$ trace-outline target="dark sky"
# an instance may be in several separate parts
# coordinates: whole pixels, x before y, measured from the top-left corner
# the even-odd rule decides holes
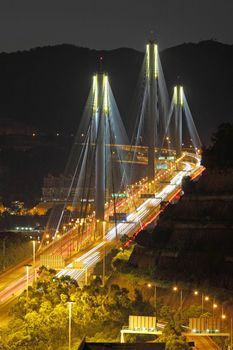
[[[99,49],[110,49],[120,47],[131,47],[142,50],[151,30],[155,30],[161,49],[185,42],[196,42],[201,40],[213,38],[219,41],[231,44],[233,43],[233,0],[0,0],[0,51],[9,52],[39,46],[67,43]]]

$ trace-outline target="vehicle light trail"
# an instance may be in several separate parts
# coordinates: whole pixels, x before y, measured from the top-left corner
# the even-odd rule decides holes
[[[84,277],[85,269],[93,268],[96,263],[101,260],[102,252],[103,248],[106,243],[111,241],[116,238],[116,231],[118,236],[121,236],[129,233],[139,226],[142,227],[146,225],[141,223],[146,220],[151,212],[151,208],[155,209],[163,201],[176,190],[180,187],[183,177],[195,171],[200,167],[199,163],[194,167],[188,162],[184,162],[184,170],[178,172],[172,179],[168,185],[164,187],[161,191],[155,194],[156,198],[151,198],[147,199],[135,209],[132,213],[128,214],[127,218],[127,222],[123,223],[119,223],[109,231],[106,235],[105,240],[101,242],[87,252],[82,255],[78,258],[73,261],[76,262],[83,262],[83,269],[78,270],[72,269],[73,265],[72,263],[68,265],[65,269],[61,270],[57,275],[59,277],[67,275],[77,280]],[[156,217],[159,213],[155,215],[152,217]]]

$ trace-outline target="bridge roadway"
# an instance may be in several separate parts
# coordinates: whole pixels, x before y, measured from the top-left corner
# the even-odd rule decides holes
[[[180,189],[182,178],[186,175],[195,174],[198,170],[202,170],[198,162],[196,166],[184,161],[184,169],[178,172],[166,186],[159,192],[155,194],[156,198],[151,198],[147,199],[132,212],[128,214],[126,223],[119,223],[107,232],[105,237],[102,241],[85,253],[74,260],[77,263],[82,263],[84,269],[90,269],[94,267],[97,262],[101,260],[104,251],[104,247],[108,248],[109,243],[113,241],[117,235],[119,237],[125,234],[130,236],[152,221],[156,219],[160,212],[160,202],[170,200]],[[72,270],[72,262],[66,266],[68,267],[58,273],[58,277],[67,275],[77,280],[83,278],[84,270]]]
[[[138,207],[144,203],[147,207],[153,208],[146,212],[150,214],[155,210],[158,211],[160,202],[165,199],[159,196],[159,194],[164,187],[175,175],[177,171],[175,165],[171,165],[170,168],[165,171],[159,171],[156,175],[154,181],[150,182],[143,178],[141,181],[130,186],[128,190],[129,198],[118,199],[116,205],[116,209],[111,202],[105,210],[105,221],[108,221],[108,217],[114,214],[114,209],[118,212],[131,213]],[[80,223],[70,222],[65,226],[67,226],[64,232],[58,234],[53,241],[42,249],[46,249],[46,254],[50,254],[49,249],[51,245],[52,251],[50,252],[54,255],[62,255],[65,259],[71,255],[71,251],[80,250],[80,245],[82,249],[97,241],[97,235],[95,218],[93,214],[86,219],[92,221],[92,224],[85,224],[85,228],[80,226]],[[128,222],[135,225],[127,225],[132,228],[130,235],[134,234],[137,227],[138,230],[144,221],[148,221],[148,218],[143,217],[141,221],[137,212],[136,219],[135,221],[130,214],[128,217]],[[176,164],[180,164],[185,156],[192,157],[196,163],[196,168],[200,168],[200,157],[192,153],[184,152],[182,156],[176,162]],[[143,200],[140,196],[145,193],[154,193],[156,198],[161,200],[156,202],[152,200],[148,201]],[[120,236],[119,231],[121,225],[116,227],[114,223],[107,223],[108,227],[105,226],[105,230],[109,231],[111,227],[114,227],[115,236]],[[169,194],[173,192],[172,189],[176,189],[175,183],[171,184],[170,189],[167,188]],[[190,171],[186,171],[182,170],[181,177],[188,174],[190,175]],[[77,236],[81,238],[81,242],[77,242]]]
[[[107,250],[119,241],[115,240],[117,228],[118,237],[124,234],[132,235],[133,234],[152,221],[156,219],[160,212],[159,210],[161,201],[170,200],[180,187],[183,176],[192,174],[197,175],[203,171],[203,169],[198,162],[197,164],[185,162],[183,170],[176,173],[168,184],[164,184],[163,190],[155,194],[157,198],[150,198],[145,200],[132,212],[127,217],[128,223],[118,223],[116,228],[114,227],[109,230],[106,234],[105,239],[97,243],[94,241],[92,246],[81,252],[77,255],[75,261],[83,263],[84,268],[88,269],[93,268],[96,263],[103,257],[104,248]],[[32,260],[28,259],[0,275],[0,323],[13,302],[14,304],[16,298],[26,287],[26,277],[24,264],[28,263],[32,264]],[[69,263],[66,268],[58,273],[59,276],[64,275],[69,275],[78,280],[83,277],[84,271],[72,270],[70,269],[71,265]],[[33,268],[29,274],[29,283],[32,283],[34,275]],[[39,266],[39,257],[36,261],[36,266]]]

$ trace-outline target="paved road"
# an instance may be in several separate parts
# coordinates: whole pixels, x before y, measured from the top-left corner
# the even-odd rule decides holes
[[[192,341],[195,342],[195,349],[198,350],[221,350],[211,338],[207,336],[188,336],[188,341]]]
[[[147,223],[155,219],[158,215],[161,201],[168,200],[173,195],[175,191],[179,190],[183,177],[191,172],[199,169],[199,165],[193,168],[191,164],[187,162],[183,162],[184,166],[183,170],[178,171],[169,182],[165,184],[163,188],[160,192],[156,193],[156,197],[147,199],[142,202],[135,210],[127,215],[127,222],[123,223],[119,223],[114,227],[107,232],[105,236],[105,240],[100,242],[99,244],[92,248],[86,253],[79,257],[74,261],[77,263],[81,263],[83,267],[83,271],[71,270],[72,264],[67,265],[67,267],[58,273],[58,277],[65,276],[69,276],[77,280],[83,278],[84,270],[92,268],[97,262],[101,260],[102,251],[105,245],[109,242],[115,239],[116,235],[116,228],[117,230],[117,235],[121,236],[125,234],[130,236],[145,225]]]

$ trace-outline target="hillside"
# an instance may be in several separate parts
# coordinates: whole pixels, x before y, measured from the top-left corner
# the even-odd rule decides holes
[[[197,183],[194,183],[177,204],[172,206],[165,212],[152,232],[142,231],[136,239],[137,243],[141,246],[136,247],[131,259],[133,265],[150,269],[155,269],[157,275],[164,279],[190,282],[195,280],[197,284],[203,284],[232,289],[233,283],[232,275],[233,267],[233,252],[232,248],[233,238],[232,234],[233,224],[232,216],[233,204],[233,182],[232,169],[230,169],[224,171],[215,169],[205,172]]]
[[[58,132],[67,134],[74,133],[77,129],[82,112],[91,84],[91,76],[98,68],[98,58],[103,55],[104,59],[103,69],[109,72],[110,80],[119,108],[128,131],[132,129],[134,122],[133,118],[129,118],[129,108],[132,103],[133,95],[143,59],[143,54],[134,50],[125,48],[102,52],[65,44],[51,47],[36,48],[29,51],[6,54],[0,54],[0,118],[9,118],[27,123],[43,131]],[[233,121],[233,110],[231,99],[233,92],[233,70],[232,66],[233,54],[233,47],[213,41],[206,41],[198,44],[185,44],[167,49],[161,53],[161,59],[170,94],[178,76],[179,80],[184,86],[200,134],[205,143],[209,141],[212,131],[223,121]]]

